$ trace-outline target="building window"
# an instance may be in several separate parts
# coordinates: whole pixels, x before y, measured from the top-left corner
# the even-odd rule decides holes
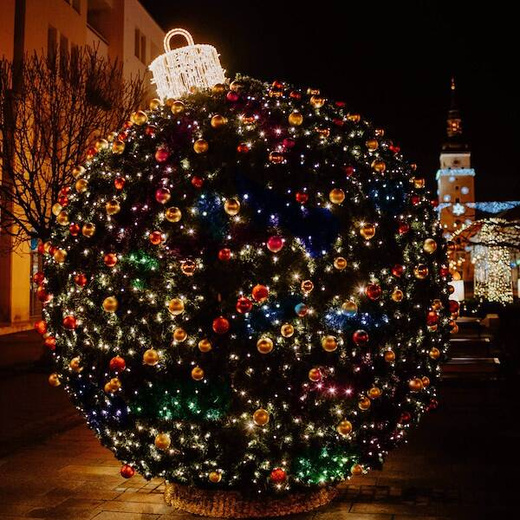
[[[64,70],[67,66],[69,51],[69,42],[67,37],[62,34],[60,34],[60,39],[59,52],[61,69]]]
[[[150,61],[151,61],[156,58],[159,54],[159,50],[158,46],[154,43],[152,41],[151,46],[151,52]]]
[[[141,56],[140,58],[142,63],[145,64],[147,63],[146,56],[146,38],[142,33],[141,38]]]
[[[135,30],[134,45],[134,53],[136,58],[140,59],[140,55],[141,35],[140,31],[137,27]]]
[[[79,13],[80,13],[81,1],[82,0],[72,0],[72,5],[75,10]]]
[[[58,52],[58,43],[57,41],[58,37],[58,33],[56,28],[49,26],[48,29],[48,35],[47,52],[49,60],[53,61],[56,59]]]

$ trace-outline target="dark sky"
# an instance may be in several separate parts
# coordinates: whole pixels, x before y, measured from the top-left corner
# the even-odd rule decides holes
[[[216,46],[229,76],[238,72],[269,81],[278,79],[299,85],[319,87],[326,96],[346,101],[352,110],[358,111],[386,130],[407,156],[418,163],[420,171],[433,182],[445,129],[446,114],[449,103],[449,81],[455,74],[464,128],[473,151],[473,164],[477,171],[477,200],[520,200],[520,88],[511,78],[519,64],[518,53],[520,49],[516,17],[509,12],[511,3],[503,1],[486,2],[480,9],[477,2],[462,0],[369,1],[359,0],[314,0],[307,8],[304,2],[287,1],[169,0],[142,0],[144,4],[163,28],[183,27],[191,31],[197,43],[210,43]]]

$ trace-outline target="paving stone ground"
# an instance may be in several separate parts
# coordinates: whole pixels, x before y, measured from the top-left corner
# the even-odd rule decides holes
[[[295,520],[488,520],[517,518],[520,448],[518,381],[487,382],[449,381],[441,389],[441,408],[423,419],[419,428],[410,435],[409,443],[391,452],[383,469],[352,480],[342,488],[341,496],[333,503],[312,513],[290,517]],[[67,422],[76,411],[60,396],[62,389],[54,389],[56,403],[51,394],[33,400],[35,416],[40,417],[46,413],[37,407],[50,406],[49,420],[64,421],[63,431],[31,440],[25,435],[23,444],[12,444],[12,437],[4,437],[2,441],[4,455],[0,459],[0,520],[40,519],[67,520],[193,520],[198,517],[173,510],[163,502],[161,480],[148,482],[138,476],[125,481],[118,474],[120,465],[108,450],[100,446],[92,432],[81,422]],[[24,396],[26,420],[30,431],[34,431],[29,404],[31,396],[47,390],[44,374],[36,373],[30,387],[20,374],[1,380],[1,393],[10,385],[11,409],[16,408],[16,393]],[[19,411],[17,420],[9,425],[18,427],[23,437],[22,415]],[[4,418],[10,410],[0,410]],[[2,406],[9,405],[4,398]],[[61,415],[53,416],[57,409]]]

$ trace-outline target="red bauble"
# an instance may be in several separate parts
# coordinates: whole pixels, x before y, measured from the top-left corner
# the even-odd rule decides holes
[[[60,191],[59,194],[62,195],[66,195],[70,192],[71,188],[70,186],[63,186]]]
[[[229,261],[231,258],[231,250],[227,248],[222,248],[224,249],[219,250],[218,255],[218,259],[221,261]]]
[[[96,149],[97,148],[91,147],[87,149],[86,154],[86,159],[89,160],[93,159],[97,154],[98,153]]]
[[[429,412],[437,409],[439,405],[439,403],[437,399],[431,399],[429,404],[427,408]]]
[[[240,153],[248,153],[250,150],[250,148],[248,144],[246,143],[240,143],[237,147],[237,152]]]
[[[401,277],[404,271],[404,266],[400,264],[395,264],[392,268],[392,274],[396,277]]]
[[[394,154],[398,154],[400,151],[400,147],[392,144],[392,145],[389,146],[390,152],[391,150]]]
[[[169,151],[165,148],[158,148],[155,154],[155,158],[157,162],[162,163],[164,163],[169,159],[170,155]]]
[[[35,273],[32,278],[33,283],[35,283],[38,285],[42,285],[45,279],[45,276],[43,272],[39,271]]]
[[[233,91],[229,91],[226,96],[227,100],[231,102],[237,102],[239,98],[239,94]]]
[[[224,334],[228,332],[230,327],[230,324],[228,320],[222,316],[219,317],[213,320],[212,327],[215,333],[220,334]]]
[[[382,290],[380,285],[376,283],[371,283],[366,287],[365,292],[365,293],[369,299],[374,300],[374,301],[380,298],[382,293]]]
[[[340,108],[345,107],[346,103],[343,101],[337,101],[336,100],[335,105]]]
[[[236,307],[237,312],[241,313],[242,314],[250,312],[253,306],[253,304],[249,298],[245,297],[240,297],[237,302]]]
[[[403,412],[400,417],[400,422],[402,423],[406,423],[410,422],[411,418],[411,414],[408,412]]]
[[[334,126],[343,127],[345,123],[345,120],[340,118],[334,118],[333,121]]]
[[[109,267],[113,267],[117,264],[118,260],[117,255],[114,253],[106,253],[108,254],[104,255],[104,263]]]
[[[282,143],[282,144],[284,148],[289,149],[293,148],[295,146],[296,142],[293,138],[285,138]]]
[[[58,202],[62,207],[66,207],[69,203],[69,200],[67,196],[66,195],[62,195],[58,197]]]
[[[459,308],[460,307],[458,302],[455,300],[449,300],[448,305],[449,303],[449,310],[451,314],[458,312]]]
[[[49,336],[45,338],[44,342],[44,346],[48,348],[49,350],[54,351],[56,347],[56,340],[54,337],[50,336]]]
[[[431,311],[427,313],[426,322],[427,326],[433,326],[438,324],[439,322],[439,316],[436,312],[432,311]]]
[[[111,359],[109,363],[109,367],[111,371],[118,372],[124,371],[126,367],[126,363],[124,359],[120,356],[116,356]]]
[[[296,91],[291,91],[289,95],[289,97],[293,99],[300,100],[302,98],[302,94],[300,92]]]
[[[114,180],[114,184],[116,189],[118,190],[122,190],[124,187],[126,183],[126,180],[122,177],[116,177]]]
[[[270,478],[273,483],[283,483],[287,478],[287,474],[285,470],[281,468],[276,468],[271,471]]]
[[[304,204],[308,201],[309,197],[309,196],[307,193],[303,192],[297,192],[295,196],[297,202],[301,203],[299,204]]]
[[[154,136],[156,132],[156,127],[152,126],[153,125],[148,125],[145,130],[145,134],[149,136]]]
[[[406,234],[410,229],[410,227],[408,223],[403,223],[405,222],[401,223],[400,222],[398,229],[399,234]]]
[[[72,223],[69,227],[69,231],[72,236],[76,236],[79,235],[81,229],[79,225],[75,223]]]
[[[130,129],[133,125],[133,122],[129,120],[127,121],[123,124],[123,128],[126,130]]]
[[[446,266],[441,266],[439,272],[442,277],[447,277],[449,274],[449,268]]]
[[[198,189],[202,188],[202,187],[204,183],[204,179],[198,176],[193,176],[191,179],[191,183],[194,187]]]
[[[57,248],[56,247],[56,246],[51,245],[48,250],[48,254],[52,256],[53,256]]]
[[[162,243],[163,239],[162,233],[159,231],[154,231],[150,233],[149,237],[149,241],[154,245],[159,245]]]
[[[77,326],[77,322],[76,318],[72,315],[67,315],[69,316],[65,316],[63,320],[63,324],[64,328],[71,330],[75,329]]]
[[[47,325],[45,321],[44,320],[40,320],[36,322],[35,321],[34,327],[37,332],[41,335],[45,334],[47,331]]]
[[[48,303],[52,298],[52,294],[48,293],[45,287],[44,286],[40,286],[37,290],[37,297],[40,302],[44,303]]]
[[[414,206],[418,205],[421,201],[421,197],[416,195],[414,195],[411,197],[411,201]]]
[[[346,176],[348,177],[352,176],[355,172],[355,168],[351,166],[344,166],[343,169]]]
[[[133,477],[135,474],[135,470],[130,465],[126,464],[122,466],[120,470],[120,473],[123,478],[128,478],[126,479]]]
[[[439,203],[438,199],[433,199],[429,202],[431,202],[432,207],[437,208],[439,204]]]
[[[272,83],[272,87],[279,90],[283,89],[284,86],[283,83],[277,80],[276,80]]]
[[[126,132],[123,131],[118,134],[117,139],[121,141],[125,141],[127,137],[127,136]]]
[[[165,204],[170,200],[171,196],[170,190],[167,188],[161,187],[156,190],[155,195],[156,201],[162,204]]]
[[[37,250],[40,255],[43,255],[45,252],[45,246],[43,242],[39,242],[38,247],[37,245]]]
[[[278,236],[272,236],[268,239],[267,243],[267,247],[271,252],[276,253],[282,250],[282,249],[284,245],[284,241],[282,237]]]
[[[358,330],[353,333],[352,339],[357,346],[363,346],[367,344],[369,340],[369,336],[367,332],[363,330]]]
[[[259,284],[258,284],[253,287],[252,292],[252,296],[254,300],[258,302],[262,302],[266,300],[267,299],[269,295],[269,291],[267,287],[263,285]]]
[[[81,273],[79,273],[74,276],[74,283],[80,287],[84,287],[88,282],[88,280],[85,274]]]

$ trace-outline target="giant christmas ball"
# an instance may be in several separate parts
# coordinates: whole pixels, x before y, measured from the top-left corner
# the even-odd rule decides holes
[[[430,407],[446,347],[449,318],[457,306],[448,302],[444,244],[428,194],[409,180],[417,174],[386,135],[343,103],[336,103],[315,90],[299,89],[278,82],[273,86],[241,77],[240,87],[203,90],[182,98],[182,111],[154,103],[154,110],[137,113],[120,133],[125,149],[103,148],[77,171],[76,188],[68,193],[67,216],[84,231],[72,233],[68,226],[55,225],[50,245],[67,255],[45,254],[45,316],[49,336],[55,339],[56,377],[81,407],[91,428],[124,465],[148,478],[162,477],[173,483],[205,489],[234,490],[255,498],[318,490],[381,466],[383,459]],[[80,357],[83,371],[69,370],[70,360]],[[85,273],[89,284],[77,284],[78,273]],[[436,314],[437,327],[429,327],[433,306]]]

